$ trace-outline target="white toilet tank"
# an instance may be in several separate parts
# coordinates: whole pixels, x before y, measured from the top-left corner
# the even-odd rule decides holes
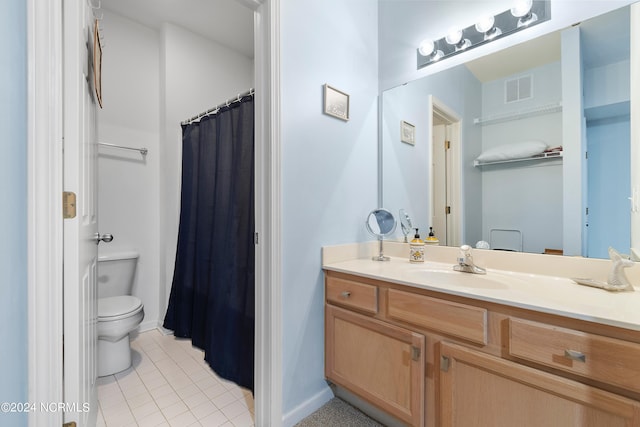
[[[128,251],[102,255],[98,256],[98,298],[102,298],[116,296],[131,295],[139,253],[132,251]]]

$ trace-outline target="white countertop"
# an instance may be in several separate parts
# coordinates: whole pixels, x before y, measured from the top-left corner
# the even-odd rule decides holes
[[[605,290],[579,285],[568,278],[516,272],[487,268],[487,275],[477,275],[452,271],[452,263],[430,262],[412,264],[406,258],[392,257],[390,261],[386,262],[373,261],[369,258],[329,261],[322,266],[326,270],[347,273],[423,289],[547,313],[633,330],[640,331],[640,291],[630,292],[610,292]]]

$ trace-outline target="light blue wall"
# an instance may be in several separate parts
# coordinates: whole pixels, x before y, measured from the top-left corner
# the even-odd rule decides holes
[[[311,400],[328,390],[324,377],[324,294],[320,250],[321,246],[372,240],[363,227],[368,212],[377,207],[377,94],[378,88],[377,37],[377,3],[369,0],[329,0],[320,2],[309,0],[283,0],[281,4],[282,163],[283,223],[283,413],[291,419]],[[323,114],[323,86],[325,82],[350,95],[350,120],[346,122]]]
[[[431,161],[428,143],[431,120],[428,109],[429,95],[433,96],[459,115],[462,121],[461,136],[462,143],[461,160],[463,199],[463,243],[473,244],[482,237],[481,223],[482,201],[481,197],[482,177],[479,170],[473,167],[473,159],[478,156],[481,150],[481,128],[473,123],[473,119],[481,116],[481,84],[465,66],[461,65],[383,92],[382,136],[383,140],[383,205],[395,214],[403,207],[412,218],[414,226],[421,228],[421,235],[426,235],[431,220],[428,216],[429,203],[431,202],[429,176],[427,176],[427,166]],[[400,142],[399,126],[402,119],[416,125],[416,145],[412,146]],[[394,236],[399,239],[403,235],[398,228]]]
[[[0,51],[2,55],[0,70],[0,144],[0,260],[0,340],[2,347],[0,354],[0,402],[25,402],[27,398],[27,256],[26,250],[27,164],[26,148],[27,144],[27,64],[26,3],[22,0],[3,0],[0,4]],[[27,421],[25,414],[0,414],[0,425],[15,426],[26,425]]]

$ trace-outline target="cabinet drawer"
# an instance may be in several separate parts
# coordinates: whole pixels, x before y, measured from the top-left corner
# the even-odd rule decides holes
[[[374,314],[378,313],[378,291],[377,286],[365,284],[345,279],[333,277],[328,277],[326,281],[326,301],[347,307],[357,309]]]
[[[440,332],[476,343],[487,345],[487,310],[485,309],[401,291],[390,289],[387,296],[388,300],[388,316],[393,319],[399,320]]]
[[[510,318],[509,352],[512,356],[538,363],[551,367],[637,392],[640,392],[640,344],[620,340],[520,319]]]

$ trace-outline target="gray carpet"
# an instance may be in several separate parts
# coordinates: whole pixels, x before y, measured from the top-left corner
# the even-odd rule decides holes
[[[344,401],[335,397],[318,410],[294,426],[297,427],[385,427],[377,422]]]

